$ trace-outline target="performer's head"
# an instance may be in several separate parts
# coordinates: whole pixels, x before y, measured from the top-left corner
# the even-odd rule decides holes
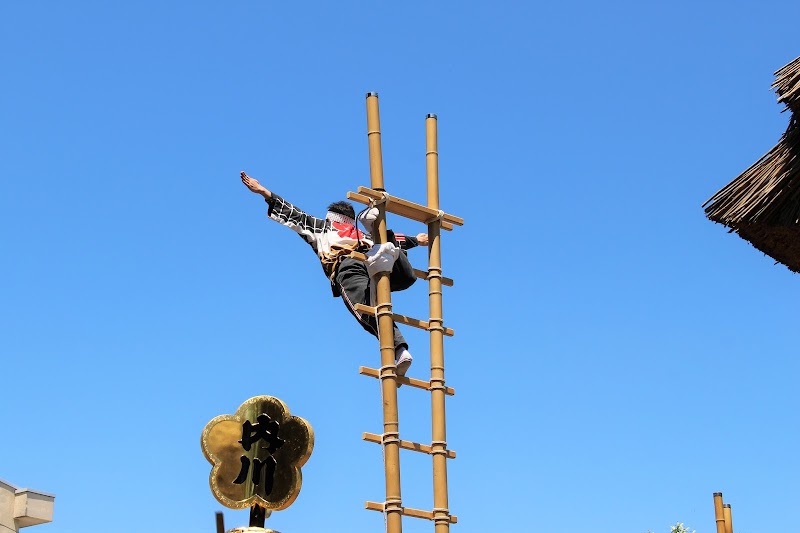
[[[331,221],[349,223],[347,224],[355,225],[355,212],[353,206],[349,202],[343,201],[338,201],[329,205],[326,219]]]

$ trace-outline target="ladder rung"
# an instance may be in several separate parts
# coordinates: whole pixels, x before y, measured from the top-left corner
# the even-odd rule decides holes
[[[371,202],[371,199],[367,196],[358,193],[348,192],[347,195],[347,199],[355,201],[367,205]],[[454,226],[450,223],[443,220],[441,225],[441,229],[448,231],[452,231]],[[387,207],[387,211],[394,212],[391,208]],[[406,217],[411,219],[416,221],[416,218],[412,217]],[[401,213],[396,213],[402,216],[406,216]]]
[[[431,222],[437,218],[439,214],[437,210],[390,195],[388,195],[387,210],[394,213],[425,223]],[[374,200],[379,200],[383,198],[383,193],[360,185],[357,192]],[[444,213],[443,220],[452,224],[463,226],[464,220],[459,217]],[[409,213],[410,217],[389,208],[390,204],[395,204],[393,208]]]
[[[390,196],[389,201],[386,206],[386,211],[426,224],[434,220],[438,217],[438,211],[398,198]],[[463,220],[452,215],[445,214],[441,223],[441,228],[448,231],[453,230],[453,224],[459,225],[463,225]],[[366,204],[369,204],[372,198],[363,194],[348,192],[346,197],[351,200]],[[382,198],[381,194],[364,187],[359,187],[359,193],[369,191],[378,199]]]
[[[434,513],[431,511],[427,511],[405,507],[401,507],[401,514],[405,516],[430,520],[434,520]],[[365,509],[375,511],[384,512],[384,504],[377,502],[366,501]],[[453,524],[457,523],[457,517],[454,515],[449,515],[449,522]]]
[[[397,382],[400,384],[407,385],[429,391],[431,390],[431,382],[413,378],[396,376]],[[359,374],[379,379],[380,375],[380,370],[361,366],[363,367],[359,367]],[[455,390],[451,387],[445,387],[445,394],[452,396],[455,395]]]
[[[347,194],[347,198],[354,201],[367,205],[369,204],[371,200],[369,197],[357,193],[349,192]],[[452,231],[454,226],[450,223],[443,220],[441,225],[441,229],[448,231]],[[387,207],[387,211],[394,212],[391,208]],[[412,217],[406,217],[411,219],[416,221],[416,218]],[[396,213],[402,216],[406,216],[401,213]]]
[[[392,318],[394,322],[422,329],[429,330],[430,326],[428,322],[418,319],[399,314],[393,313]],[[369,314],[373,316],[377,315],[375,307],[368,306],[361,304],[355,304],[354,309],[357,311]],[[444,328],[444,335],[449,336],[454,336],[454,330],[450,328]]]
[[[428,272],[421,270],[417,269],[413,269],[414,273],[417,278],[428,280]],[[452,279],[442,276],[441,279],[442,285],[452,287],[454,283]]]
[[[423,453],[432,454],[432,447],[427,445],[404,440],[400,440],[399,444],[402,449],[421,452]],[[379,444],[382,444],[381,435],[365,432],[362,436],[363,440]],[[456,452],[451,450],[446,450],[446,456],[451,459],[456,459]]]
[[[357,193],[349,192],[347,194],[347,198],[354,201],[367,205],[370,203],[370,198],[366,196]]]

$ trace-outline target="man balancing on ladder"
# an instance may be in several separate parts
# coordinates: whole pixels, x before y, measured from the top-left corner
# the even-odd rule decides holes
[[[264,187],[256,180],[241,171],[241,180],[250,191],[264,197],[268,205],[268,217],[297,232],[316,252],[326,275],[329,279],[334,297],[340,296],[347,308],[366,331],[378,337],[378,325],[375,317],[355,311],[355,304],[374,305],[374,290],[370,275],[382,271],[391,271],[390,284],[392,292],[409,288],[417,280],[404,251],[420,245],[427,246],[429,237],[424,232],[412,237],[387,231],[388,242],[380,246],[375,245],[370,235],[373,223],[378,213],[376,208],[365,209],[358,217],[367,232],[363,233],[357,229],[356,216],[353,206],[347,202],[341,201],[330,204],[325,220],[311,216]],[[397,374],[403,377],[411,364],[412,357],[408,350],[408,345],[395,323],[393,329]],[[346,256],[350,251],[366,253],[368,257],[366,263]]]

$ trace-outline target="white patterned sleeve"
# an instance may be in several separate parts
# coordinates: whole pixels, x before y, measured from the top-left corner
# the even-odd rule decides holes
[[[327,223],[325,219],[320,219],[306,213],[278,195],[273,193],[271,197],[267,201],[269,206],[268,215],[271,219],[295,231],[316,249],[316,242],[319,235],[325,232]]]

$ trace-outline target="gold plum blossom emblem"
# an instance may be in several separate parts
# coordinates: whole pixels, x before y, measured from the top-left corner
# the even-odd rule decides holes
[[[209,480],[212,493],[221,504],[233,509],[242,509],[257,505],[269,510],[281,510],[290,506],[298,496],[302,483],[301,468],[311,455],[314,443],[313,429],[304,419],[292,415],[284,402],[271,396],[259,396],[248,399],[240,406],[234,415],[220,415],[211,420],[204,429],[201,438],[201,444],[204,455],[213,466]]]

